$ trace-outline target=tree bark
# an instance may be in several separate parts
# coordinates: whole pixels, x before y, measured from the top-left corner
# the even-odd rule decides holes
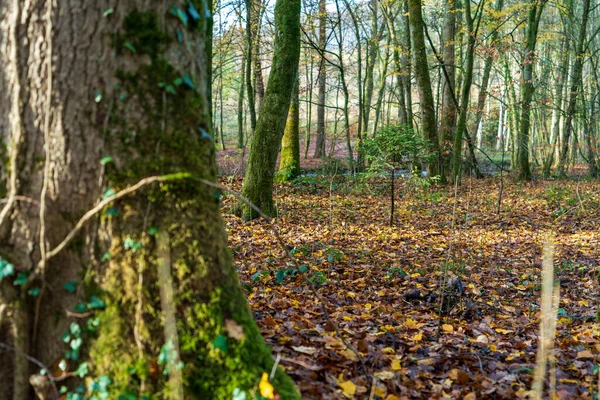
[[[176,358],[183,362],[181,385],[185,398],[231,399],[235,390],[256,392],[261,375],[272,370],[273,359],[250,312],[233,265],[220,212],[218,193],[197,179],[214,181],[217,176],[208,97],[210,82],[206,26],[210,24],[203,12],[186,26],[166,9],[143,0],[122,0],[113,10],[106,1],[81,4],[36,0],[25,3],[13,0],[0,3],[0,92],[0,141],[13,143],[8,173],[3,178],[9,192],[9,202],[0,209],[0,257],[12,263],[19,274],[28,274],[25,285],[14,286],[14,275],[0,281],[0,311],[2,341],[16,348],[15,352],[0,351],[0,393],[16,400],[31,399],[30,377],[43,380],[38,367],[23,358],[24,352],[52,368],[66,356],[66,373],[72,373],[85,361],[90,367],[86,379],[93,380],[105,375],[111,381],[104,394],[113,399],[128,392],[137,397],[168,397],[168,376],[151,371],[166,343],[165,330],[177,334]],[[150,176],[169,175],[109,204],[101,213],[92,217],[70,241],[64,242],[81,216],[105,198]],[[280,369],[272,382],[283,398],[300,398],[288,377]],[[172,298],[160,296],[157,266],[171,268]],[[172,308],[178,326],[163,327],[161,299]],[[204,9],[206,2],[177,2],[177,7]],[[185,34],[185,44],[171,37],[176,30]],[[16,195],[36,200],[32,204],[13,200]],[[84,381],[75,376],[67,381],[70,388]],[[36,389],[48,391],[48,399],[57,397],[48,385]],[[77,286],[73,293],[62,288],[72,280]],[[99,394],[88,391],[86,398]]]
[[[318,85],[317,125],[316,134],[316,143],[314,155],[315,158],[321,158],[325,157],[325,144],[326,140],[325,129],[325,114],[326,92],[326,85],[327,77],[325,53],[326,45],[326,23],[327,19],[326,0],[320,0],[319,5],[319,46],[321,53],[319,66]]]
[[[535,88],[533,82],[533,75],[535,60],[535,51],[539,24],[542,12],[547,0],[532,0],[529,12],[526,39],[526,45],[521,70],[521,108],[519,129],[517,137],[517,148],[518,146],[517,159],[518,175],[520,179],[527,180],[531,178],[531,170],[529,160],[529,156],[530,116],[531,104]]]
[[[279,170],[279,176],[282,181],[288,181],[297,177],[300,173],[300,159],[299,124],[300,120],[299,115],[299,75],[293,85],[293,90],[284,133],[282,140],[282,145]]]
[[[268,215],[276,215],[276,210],[272,197],[274,176],[279,148],[284,130],[291,99],[292,87],[289,83],[295,80],[298,68],[300,45],[300,0],[278,0],[275,7],[275,31],[274,52],[272,66],[262,108],[254,135],[249,157],[242,193],[253,203],[260,208]],[[257,213],[246,205],[242,205],[242,211],[244,218],[249,219],[257,217]]]
[[[584,52],[586,51],[585,47],[586,31],[589,18],[590,6],[590,0],[583,0],[583,6],[582,17],[578,39],[577,43],[570,95],[565,117],[565,133],[559,159],[558,170],[559,175],[566,175],[565,169],[570,138],[573,131],[573,120],[578,96],[581,89]]]
[[[443,61],[448,79],[444,79],[440,128],[441,142],[440,147],[443,171],[442,174],[443,179],[449,178],[451,172],[452,144],[454,133],[456,129],[456,121],[458,112],[456,104],[454,101],[456,84],[455,61],[455,45],[456,23],[456,7],[455,0],[448,0],[446,3],[444,28],[443,35]]]
[[[427,171],[430,177],[437,176],[440,171],[440,154],[434,103],[429,72],[423,28],[423,20],[421,6],[421,0],[408,0],[409,10],[409,16],[412,33],[413,45],[413,55],[415,72],[418,88],[421,106],[421,126],[424,138],[427,140],[432,159],[428,162]]]

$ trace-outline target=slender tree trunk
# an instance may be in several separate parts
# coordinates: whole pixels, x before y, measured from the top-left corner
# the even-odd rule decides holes
[[[524,59],[522,63],[521,103],[520,124],[517,139],[517,144],[518,148],[517,159],[518,174],[520,179],[527,180],[531,178],[531,170],[529,160],[530,111],[533,97],[535,89],[533,81],[533,76],[535,60],[535,51],[539,24],[542,12],[547,0],[532,0],[529,12],[526,39],[526,45],[524,53]]]
[[[103,16],[104,8],[89,0],[78,8],[67,2],[32,0],[26,6],[18,0],[0,2],[0,114],[0,141],[12,143],[8,176],[9,200],[0,210],[0,256],[27,277],[27,284],[14,286],[15,275],[0,281],[0,309],[9,308],[0,328],[1,340],[16,348],[16,352],[0,352],[0,393],[10,400],[32,399],[30,381],[46,399],[58,398],[39,368],[22,357],[25,352],[55,370],[57,360],[67,359],[65,373],[74,375],[75,369],[87,376],[70,378],[73,384],[86,384],[104,375],[112,380],[104,393],[87,393],[85,397],[117,398],[129,391],[135,398],[150,397],[231,399],[236,388],[247,395],[257,392],[261,374],[271,372],[274,362],[245,300],[229,251],[216,190],[199,180],[215,181],[217,175],[208,98],[210,60],[207,51],[207,14],[199,13],[197,28],[187,28],[185,45],[171,38],[173,32],[186,28],[163,7],[143,0],[122,0],[110,15]],[[151,377],[148,372],[161,357],[161,349],[168,349],[169,359],[181,360],[183,368],[177,370],[171,361],[161,367],[173,367],[173,380],[161,373]],[[279,368],[272,382],[283,398],[300,398],[289,379]],[[115,199],[83,225],[81,230],[72,232],[83,213],[97,205],[100,198]],[[167,175],[118,199],[113,194],[155,175]],[[14,200],[17,195],[39,200],[39,207]],[[159,87],[156,82],[173,82],[181,78],[185,84]],[[207,3],[191,2],[198,9]]]
[[[378,10],[379,7],[378,0],[370,0],[371,16],[371,33],[369,42],[367,48],[368,53],[367,54],[368,58],[366,63],[365,84],[365,94],[363,120],[363,133],[368,136],[369,121],[371,113],[371,107],[373,99],[374,85],[374,73],[381,36],[383,32],[383,24],[380,29],[378,22],[379,15]]]
[[[565,116],[565,134],[559,159],[558,170],[559,175],[566,175],[565,168],[567,157],[569,141],[573,130],[573,121],[578,95],[581,88],[583,69],[583,61],[585,50],[585,41],[590,9],[590,0],[583,0],[583,8],[582,17],[576,51],[573,71],[572,82],[568,105]]]
[[[315,158],[321,158],[325,157],[325,144],[326,140],[325,129],[325,116],[326,94],[326,85],[327,77],[325,53],[326,47],[326,23],[327,19],[326,0],[319,0],[319,46],[321,53],[319,68],[318,83],[317,127],[316,134],[316,145],[314,155]]]
[[[259,1],[257,0],[245,0],[246,12],[247,12],[246,19],[246,27],[247,49],[246,55],[247,59],[246,66],[246,86],[248,94],[248,106],[250,117],[251,132],[254,133],[256,129],[257,122],[256,103],[256,95],[255,88],[253,84],[252,69],[252,63],[254,50],[253,49],[254,45],[253,30],[253,18],[254,10],[253,1]]]
[[[460,103],[460,114],[458,119],[456,131],[454,137],[452,175],[452,181],[460,183],[462,172],[462,158],[463,136],[466,132],[467,115],[470,98],[471,87],[473,78],[474,57],[475,37],[477,33],[474,27],[473,19],[471,14],[470,1],[465,1],[464,5],[465,11],[465,20],[467,29],[468,41],[467,39],[466,65],[464,69],[464,80],[462,88],[462,93]],[[480,13],[478,18],[482,18]],[[468,143],[470,147],[473,144]]]
[[[394,23],[396,19],[390,14],[391,10],[383,6],[382,8],[382,12],[386,21],[388,32],[391,38],[392,46],[393,52],[392,50],[395,71],[394,72],[396,87],[395,93],[398,100],[398,120],[401,125],[408,125],[408,120],[406,102],[406,92],[404,86],[403,74],[405,73],[402,63],[401,57],[402,47]]]
[[[306,76],[308,89],[306,94],[307,98],[306,128],[305,129],[305,138],[304,159],[307,159],[308,155],[308,152],[311,140],[312,116],[312,107],[314,82],[313,81],[313,55],[308,48],[305,53],[307,59],[306,62]]]
[[[282,142],[279,171],[279,179],[286,181],[296,178],[300,173],[300,167],[299,118],[299,77],[297,77],[294,85],[288,115]]]
[[[378,127],[381,117],[382,105],[386,88],[387,74],[389,64],[391,40],[388,39],[388,44],[386,48],[385,56],[382,63],[381,73],[378,92],[377,100],[376,102],[375,119],[373,127],[373,136],[377,131]]]
[[[408,124],[410,128],[413,128],[412,92],[412,68],[411,64],[412,54],[412,35],[409,17],[408,0],[403,0],[404,15],[402,19],[405,34],[403,35],[404,39],[403,48],[403,55],[402,59],[405,96],[406,100],[405,101]]]
[[[427,141],[432,158],[429,162],[427,168],[428,175],[431,177],[439,175],[440,169],[440,157],[434,101],[431,87],[423,28],[423,22],[421,6],[421,0],[408,0],[409,8],[409,16],[412,33],[413,45],[415,73],[419,92],[421,111],[421,126],[424,137]]]
[[[443,62],[447,75],[447,79],[444,79],[440,128],[441,142],[440,147],[443,170],[441,174],[443,180],[449,178],[451,170],[452,148],[453,137],[456,127],[456,120],[458,112],[456,103],[454,101],[456,91],[455,53],[456,15],[456,5],[455,0],[446,0],[445,18],[443,36]]]
[[[293,86],[289,84],[296,79],[298,67],[300,46],[300,0],[277,0],[275,8],[275,29],[274,52],[272,66],[264,99],[263,106],[254,135],[242,191],[245,197],[261,209],[268,215],[276,215],[276,210],[272,197],[273,189],[273,181],[279,149],[286,122]],[[244,218],[251,219],[257,216],[255,211],[242,204],[242,211]]]
[[[238,95],[238,113],[237,117],[238,123],[238,142],[237,146],[240,150],[245,147],[244,134],[245,129],[244,118],[244,104],[245,82],[245,75],[246,55],[244,51],[242,51],[242,60],[240,74],[240,79]]]

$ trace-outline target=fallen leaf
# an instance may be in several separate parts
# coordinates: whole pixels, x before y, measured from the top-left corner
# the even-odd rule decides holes
[[[397,371],[401,369],[401,364],[399,360],[398,359],[394,359],[391,363],[391,366],[392,370]]]
[[[305,354],[310,355],[314,354],[317,350],[316,348],[304,346],[291,346],[294,351]]]
[[[240,325],[235,321],[230,319],[226,319],[225,322],[225,328],[227,332],[230,337],[239,341],[241,341],[245,336],[243,327]]]
[[[269,399],[274,399],[275,395],[274,394],[274,387],[269,382],[269,378],[267,372],[263,372],[261,380],[259,384],[259,388],[261,396],[266,398]]]
[[[576,358],[579,359],[593,359],[594,357],[593,353],[589,350],[578,351]]]
[[[342,389],[345,395],[354,396],[356,392],[356,385],[351,381],[346,381],[344,382],[339,384],[339,385]]]

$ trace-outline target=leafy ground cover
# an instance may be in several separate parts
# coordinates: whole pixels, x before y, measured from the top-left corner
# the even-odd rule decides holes
[[[385,180],[357,180],[339,177],[303,177],[292,184],[277,186],[276,197],[281,216],[275,222],[291,253],[307,276],[314,282],[340,332],[336,333],[296,265],[285,255],[265,221],[244,222],[227,212],[235,203],[232,196],[225,196],[224,205],[230,245],[256,319],[268,343],[280,358],[280,363],[297,382],[305,399],[363,398],[378,399],[427,398],[524,398],[532,382],[539,328],[540,279],[542,243],[552,233],[557,247],[554,255],[555,279],[561,283],[554,370],[558,398],[599,398],[600,328],[595,321],[599,301],[600,183],[582,180],[517,183],[509,179],[465,180],[462,187],[415,188],[400,180],[397,189],[395,225],[389,227],[389,186]],[[342,343],[340,334],[360,353],[361,359]],[[239,189],[240,179],[225,180],[224,184]],[[499,214],[498,202],[501,186],[503,191]]]

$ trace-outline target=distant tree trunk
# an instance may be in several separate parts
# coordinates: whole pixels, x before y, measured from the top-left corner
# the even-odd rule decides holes
[[[443,180],[450,177],[451,171],[452,147],[453,138],[456,127],[457,107],[455,100],[456,75],[455,70],[455,45],[456,23],[456,5],[455,0],[446,0],[445,18],[443,36],[443,60],[444,66],[447,76],[444,80],[442,102],[442,106],[440,127],[441,143],[440,147],[443,171],[441,175]]]
[[[254,58],[253,54],[254,40],[253,35],[254,27],[253,29],[254,10],[253,1],[259,1],[257,0],[245,0],[246,12],[247,12],[246,19],[246,28],[247,50],[246,55],[247,59],[246,66],[246,86],[248,94],[248,109],[250,116],[250,122],[252,133],[254,133],[256,129],[257,121],[255,102],[256,102],[256,92],[253,84],[252,69],[252,61]]]
[[[452,175],[452,181],[460,183],[462,172],[462,158],[463,134],[469,135],[466,131],[467,126],[467,115],[470,98],[471,87],[473,78],[474,54],[476,32],[471,12],[470,1],[465,1],[464,5],[465,11],[464,15],[466,24],[468,38],[467,42],[466,63],[464,70],[464,79],[462,89],[462,93],[460,101],[460,112],[454,137]],[[481,19],[481,13],[477,18]]]
[[[242,51],[242,58],[240,76],[240,81],[238,95],[238,113],[237,117],[238,121],[238,142],[237,146],[240,150],[245,147],[244,136],[245,127],[244,120],[244,110],[245,74],[246,55],[244,51]]]
[[[281,180],[286,181],[296,178],[300,173],[300,167],[299,118],[299,77],[297,77],[293,86],[293,90],[284,133],[282,140],[282,144],[279,171],[279,176]]]
[[[383,31],[383,25],[379,28],[378,20],[379,16],[378,9],[378,0],[370,0],[371,16],[371,34],[367,49],[367,57],[365,79],[365,94],[363,120],[363,131],[366,136],[368,134],[369,122],[374,89],[374,72],[377,59],[377,55],[380,45],[381,35]]]
[[[539,24],[542,12],[547,0],[532,0],[531,2],[527,25],[526,44],[521,70],[522,77],[521,90],[521,111],[519,129],[517,137],[517,145],[518,149],[517,158],[518,175],[520,179],[525,180],[531,179],[531,172],[529,160],[529,140],[531,124],[530,123],[530,115],[531,103],[535,89],[533,82],[533,75],[535,60],[535,51]]]
[[[167,398],[231,399],[236,388],[249,395],[257,392],[261,374],[271,372],[274,362],[248,307],[229,252],[216,189],[204,185],[197,178],[215,182],[217,175],[207,92],[210,84],[206,14],[200,11],[196,28],[187,28],[185,45],[171,38],[173,31],[184,29],[181,21],[159,5],[140,0],[122,0],[109,16],[95,1],[84,1],[76,7],[65,1],[31,0],[25,8],[20,0],[0,2],[0,114],[0,141],[12,143],[10,169],[3,184],[9,188],[9,202],[0,206],[0,256],[29,278],[24,286],[14,286],[14,275],[0,281],[0,340],[14,346],[17,352],[0,351],[0,394],[3,399],[25,400],[32,399],[31,380],[46,399],[58,398],[39,368],[22,356],[24,352],[53,368],[47,372],[57,373],[56,362],[65,358],[70,388],[105,375],[112,381],[102,394],[87,392],[86,399],[95,396],[115,399],[128,392],[135,398]],[[105,198],[149,176],[170,175],[117,200],[88,221],[69,243],[63,241],[83,214]],[[162,349],[170,349],[169,358],[183,363],[181,370],[174,366],[170,371],[180,374],[181,390],[168,384],[166,375],[149,373]],[[300,399],[291,382],[279,368],[272,383],[284,398]],[[81,381],[73,372],[86,361],[90,370]],[[40,207],[14,200],[17,195],[39,200]],[[180,79],[185,83],[175,87],[159,87],[158,82],[171,82]],[[162,287],[170,287],[173,296],[164,297]],[[73,281],[78,285],[73,291],[62,289]],[[193,2],[199,10],[202,2]]]
[[[326,83],[327,79],[326,70],[326,59],[325,55],[326,43],[326,23],[327,19],[326,0],[319,0],[319,47],[321,54],[319,66],[318,85],[317,125],[316,134],[316,145],[314,155],[315,158],[321,158],[325,157],[325,142],[326,138],[325,131],[325,114],[326,92]]]
[[[423,22],[421,6],[421,0],[408,0],[409,10],[409,16],[412,33],[413,54],[415,73],[419,92],[421,111],[421,125],[424,138],[428,141],[429,151],[432,155],[432,159],[428,162],[427,171],[430,177],[437,176],[440,171],[440,156],[434,103],[429,73],[423,29]]]
[[[573,71],[572,82],[568,105],[565,116],[565,133],[559,159],[558,170],[559,175],[566,175],[565,167],[569,145],[570,137],[573,131],[573,123],[578,94],[581,89],[584,53],[588,50],[585,47],[586,33],[590,9],[590,0],[583,0],[583,11],[578,40],[576,46],[576,51]]]
[[[262,108],[254,135],[242,191],[245,196],[268,215],[276,215],[276,209],[273,202],[273,181],[278,153],[288,113],[293,85],[289,84],[296,79],[298,67],[300,47],[300,0],[277,0],[275,8],[275,36],[273,61]],[[245,205],[241,205],[244,218],[249,219],[257,217],[256,212]]]
[[[412,94],[412,69],[411,65],[412,51],[412,36],[409,18],[408,4],[408,0],[403,0],[404,14],[402,21],[405,33],[404,32],[403,55],[402,59],[405,96],[405,101],[408,124],[412,129],[413,125]]]
[[[483,73],[481,83],[479,90],[477,108],[476,117],[473,131],[478,132],[477,141],[477,145],[480,149],[482,146],[482,135],[478,134],[483,130],[481,128],[483,116],[483,112],[486,100],[489,94],[488,89],[494,58],[494,54],[490,52],[485,59]],[[499,29],[494,29],[491,35],[488,47],[497,45]],[[504,4],[504,0],[496,0],[494,10],[499,13],[501,12]],[[494,49],[490,51],[495,51]]]
[[[373,128],[373,136],[376,133],[379,126],[379,122],[381,118],[383,100],[386,87],[386,83],[389,63],[391,42],[389,36],[388,39],[384,58],[382,61],[381,73],[376,104],[375,117]]]
[[[398,100],[398,119],[400,124],[404,125],[408,125],[408,119],[406,101],[406,92],[404,86],[404,82],[403,75],[405,71],[402,64],[401,54],[402,46],[397,33],[394,23],[396,19],[394,16],[390,15],[391,11],[382,5],[382,12],[386,21],[388,32],[391,38],[392,46],[393,52],[392,50],[395,71],[394,72],[396,84],[396,88],[395,93]]]
[[[255,0],[253,4],[255,5],[253,26],[254,28],[254,50],[253,54],[254,58],[253,62],[254,64],[254,78],[256,97],[256,109],[258,114],[260,114],[264,97],[265,91],[264,81],[262,71],[262,64],[260,51],[261,47],[262,17],[265,5],[264,5],[263,0]]]
[[[307,159],[308,155],[308,152],[311,140],[312,114],[313,88],[314,90],[313,71],[313,58],[309,48],[306,53],[306,58],[310,58],[310,62],[306,59],[306,76],[308,89],[307,92],[307,110],[306,117],[305,140],[304,159]]]

